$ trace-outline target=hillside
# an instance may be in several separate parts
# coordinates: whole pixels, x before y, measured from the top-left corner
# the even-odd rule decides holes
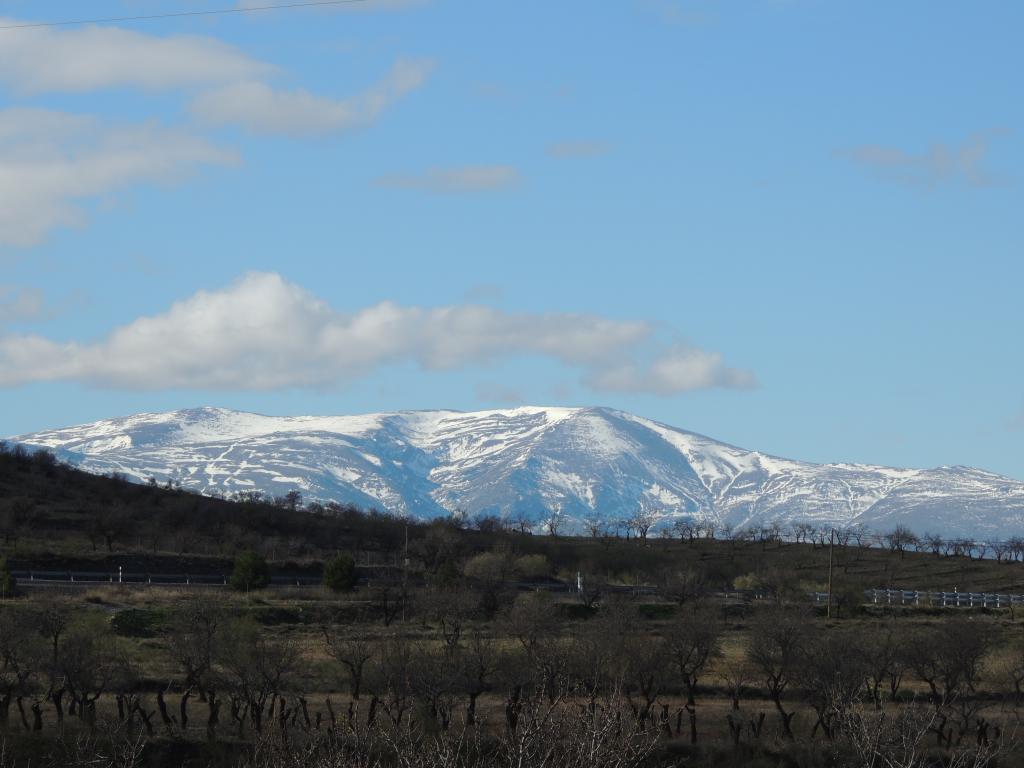
[[[406,537],[413,567],[429,575],[460,568],[476,554],[494,550],[543,557],[553,576],[572,583],[578,571],[599,582],[650,586],[670,593],[689,580],[716,589],[732,586],[742,576],[796,590],[825,588],[829,548],[814,544],[770,540],[650,538],[540,536],[503,529],[494,518],[482,518],[469,528],[449,518],[422,524],[335,504],[291,508],[266,503],[225,501],[175,489],[129,483],[119,478],[93,475],[56,462],[49,454],[6,450],[0,452],[0,552],[18,568],[116,570],[119,564],[132,571],[162,573],[223,573],[231,559],[243,549],[255,549],[287,572],[318,572],[319,563],[341,551],[352,553],[361,566],[394,567],[405,557]],[[837,591],[887,586],[925,589],[1024,593],[1024,563],[986,559],[854,546],[852,541],[833,550]]]

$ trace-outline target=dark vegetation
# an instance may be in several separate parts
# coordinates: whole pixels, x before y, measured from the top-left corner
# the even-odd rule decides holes
[[[963,544],[949,553],[896,531],[884,547],[867,548],[844,536],[832,547],[834,615],[810,603],[806,593],[826,588],[830,550],[821,532],[751,532],[697,531],[682,524],[665,537],[633,522],[611,531],[595,523],[588,537],[534,536],[490,518],[415,523],[339,505],[302,505],[301,498],[223,500],[81,473],[42,455],[7,449],[0,459],[0,766],[21,766],[530,766],[933,766],[1024,765],[1017,729],[1024,697],[1024,619],[1011,610],[966,610],[862,605],[865,586],[1024,592],[1024,566],[1011,548],[997,559]],[[230,573],[231,587],[51,587],[13,582],[8,570],[78,567],[105,570],[127,563],[152,572]],[[323,574],[324,587],[266,588],[273,574],[303,570]]]

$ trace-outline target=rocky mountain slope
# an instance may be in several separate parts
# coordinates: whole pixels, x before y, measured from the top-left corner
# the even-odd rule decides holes
[[[330,417],[271,417],[214,408],[139,415],[15,437],[14,441],[50,448],[69,463],[95,473],[121,472],[136,480],[173,480],[204,493],[259,490],[277,496],[298,488],[306,499],[336,500],[429,518],[457,509],[542,521],[556,511],[571,525],[595,515],[614,522],[633,516],[640,508],[665,520],[686,515],[739,527],[798,522],[841,526],[860,524],[882,531],[903,523],[920,532],[1000,538],[1024,533],[1024,482],[969,468],[899,469],[853,464],[815,464],[784,459],[735,447],[689,432],[609,408],[521,408],[475,412],[425,411]]]

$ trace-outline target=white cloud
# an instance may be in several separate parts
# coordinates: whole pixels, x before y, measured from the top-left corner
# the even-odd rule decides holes
[[[338,312],[308,292],[275,274],[253,273],[221,291],[201,291],[159,315],[143,317],[117,329],[97,343],[59,342],[33,335],[0,335],[0,387],[41,381],[74,380],[100,386],[129,389],[202,388],[268,390],[295,387],[331,387],[371,374],[385,365],[412,362],[427,370],[453,369],[515,356],[541,356],[581,369],[591,385],[601,389],[643,391],[669,394],[715,386],[734,386],[752,381],[751,375],[724,367],[717,355],[692,348],[663,350],[649,370],[623,365],[653,343],[651,326],[643,322],[613,320],[594,315],[509,313],[477,304],[427,308],[383,302],[352,313]]]
[[[114,193],[139,182],[173,181],[199,166],[207,164],[229,164],[237,161],[233,154],[217,148],[201,138],[165,129],[153,124],[129,126],[105,126],[93,118],[48,110],[12,108],[0,111],[0,245],[30,246],[39,242],[54,228],[82,223],[86,216],[81,204],[88,198]]]
[[[520,183],[520,174],[515,167],[508,165],[479,165],[450,168],[432,168],[420,174],[396,175],[382,176],[374,181],[376,186],[424,191],[437,194],[453,194],[506,189]]]
[[[13,30],[0,35],[0,81],[15,91],[26,93],[53,91],[85,91],[116,87],[136,87],[159,89],[202,85],[262,77],[275,71],[272,66],[251,58],[232,46],[210,37],[186,35],[161,37],[110,26],[87,26],[78,28],[46,28]],[[18,23],[9,19],[0,19],[0,23]]]
[[[935,143],[926,152],[912,153],[899,149],[875,145],[865,145],[846,150],[843,154],[857,164],[866,168],[882,179],[908,185],[932,188],[952,182],[960,182],[973,186],[989,186],[998,181],[984,166],[992,134],[979,133],[971,137],[959,147]]]
[[[645,367],[631,361],[624,362],[598,370],[591,376],[588,383],[594,388],[607,391],[642,392],[663,395],[710,388],[725,388],[748,389],[756,386],[756,378],[751,372],[732,368],[725,365],[720,354],[716,352],[709,352],[687,344],[677,343],[663,350]]]
[[[236,123],[255,133],[300,136],[322,134],[365,126],[373,123],[381,113],[404,95],[426,83],[434,65],[430,60],[399,60],[385,79],[358,96],[343,100],[334,100],[314,95],[303,90],[291,91],[277,90],[261,82],[239,82],[201,93],[192,104],[192,112],[201,119],[214,124]]]
[[[78,91],[118,87],[168,88],[193,86],[201,88],[193,106],[197,114],[213,123],[238,122],[254,132],[299,135],[322,133],[372,124],[395,100],[424,83],[434,64],[425,60],[399,60],[385,79],[353,99],[334,101],[302,91],[287,92],[275,90],[258,79],[274,73],[277,68],[249,57],[233,47],[210,37],[188,36],[159,37],[117,28],[88,26],[80,29],[19,29],[0,35],[0,82],[19,92]],[[202,165],[236,163],[237,156],[216,147],[200,136],[162,128],[155,124],[110,126],[92,117],[42,109],[13,107],[0,111],[0,245],[27,246],[38,244],[55,228],[83,224],[87,202],[142,182],[174,180]]]

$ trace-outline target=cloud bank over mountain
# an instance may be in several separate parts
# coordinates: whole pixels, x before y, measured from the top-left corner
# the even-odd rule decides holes
[[[140,318],[117,328],[99,342],[58,341],[35,335],[0,335],[0,386],[17,386],[28,382],[74,380],[101,387],[132,389],[198,388],[249,390],[336,386],[370,374],[385,366],[410,362],[425,370],[451,370],[517,356],[540,356],[583,371],[585,381],[594,389],[668,394],[715,387],[752,386],[754,374],[726,366],[719,354],[680,344],[659,345],[653,327],[647,322],[614,320],[591,314],[509,312],[478,304],[424,307],[383,302],[352,312],[337,311],[316,296],[275,273],[251,273],[220,291],[200,291],[159,314]]]

